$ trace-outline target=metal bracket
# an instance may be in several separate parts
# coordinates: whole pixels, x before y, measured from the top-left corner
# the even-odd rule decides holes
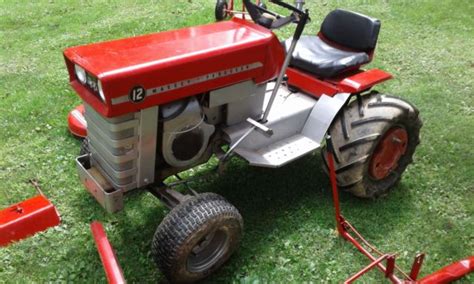
[[[148,108],[140,111],[140,124],[138,128],[139,136],[138,146],[139,152],[137,163],[138,172],[137,175],[137,187],[145,186],[154,182],[155,172],[156,142],[158,123],[158,112],[159,106]]]
[[[185,180],[178,175],[178,174],[173,175],[180,181],[184,182],[184,184],[187,189],[191,194],[192,195],[196,196],[199,194],[188,184],[190,183],[186,180]]]
[[[192,196],[188,195],[185,195],[177,191],[171,189],[165,186],[161,186],[163,187],[150,187],[149,186],[148,191],[160,200],[167,208],[171,209],[178,205],[186,200]]]
[[[179,180],[168,184],[162,183],[159,185],[147,187],[148,191],[156,197],[161,201],[170,209],[171,209],[190,198],[200,194],[190,187],[189,183],[197,180],[201,180],[213,174],[217,171],[217,166],[216,169],[207,174],[202,176],[185,179],[176,174],[175,177]],[[172,189],[175,187],[180,185],[184,185],[187,189],[189,194],[184,194],[180,192]]]
[[[85,185],[86,188],[102,206],[110,213],[114,213],[119,211],[123,209],[123,191],[120,189],[114,189],[111,185],[104,177],[95,167],[91,167],[90,160],[90,155],[86,154],[76,158],[76,164],[81,182]]]
[[[412,265],[412,267],[409,275],[412,280],[415,281],[417,280],[418,276],[422,266],[425,255],[424,253],[419,253],[421,254],[417,254]]]

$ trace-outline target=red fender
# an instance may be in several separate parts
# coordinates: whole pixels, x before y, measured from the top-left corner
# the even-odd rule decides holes
[[[349,74],[345,73],[339,77],[323,79],[320,79],[313,75],[295,68],[287,68],[288,84],[297,88],[318,98],[324,94],[331,97],[341,92],[354,94],[355,93],[359,93],[367,90],[376,85],[393,78],[392,75],[384,71],[377,69],[373,69],[365,71],[363,70],[356,70]]]
[[[375,85],[390,79],[392,78],[392,75],[388,73],[378,69],[371,69],[351,76],[346,78],[339,82],[338,89],[344,92],[351,93],[358,93],[368,89]]]
[[[85,138],[87,135],[87,123],[84,117],[85,109],[83,105],[81,104],[71,111],[68,115],[68,124],[69,130],[73,135],[78,137],[81,138]]]

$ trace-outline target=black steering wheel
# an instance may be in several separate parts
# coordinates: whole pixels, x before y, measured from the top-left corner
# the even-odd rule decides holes
[[[284,17],[263,7],[257,5],[253,3],[249,0],[242,0],[253,21],[258,24],[269,29],[278,29],[288,24],[293,22],[297,23],[306,13],[298,8],[286,3],[279,0],[270,0],[270,2],[279,5],[293,12],[288,16]],[[273,18],[265,16],[266,14],[273,16]]]

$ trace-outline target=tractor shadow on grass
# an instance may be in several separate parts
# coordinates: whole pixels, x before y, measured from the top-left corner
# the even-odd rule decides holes
[[[327,231],[335,228],[334,211],[329,181],[321,167],[322,163],[319,152],[279,169],[267,169],[248,166],[243,160],[234,159],[229,163],[227,171],[217,178],[191,185],[197,192],[214,192],[221,195],[238,208],[244,219],[245,228],[241,247],[225,266],[205,281],[209,283],[247,278],[245,266],[254,261],[283,238],[305,227],[315,227]],[[113,227],[108,233],[110,241],[115,249],[128,282],[148,282],[165,281],[155,266],[149,252],[153,235],[157,227],[168,211],[162,204],[148,193],[142,191],[127,194],[125,202],[125,210],[113,215],[105,213],[99,206],[92,206],[95,201],[91,198],[81,200],[82,206],[90,209],[81,211],[87,219],[99,219]],[[342,213],[369,240],[377,244],[383,242],[383,234],[388,234],[395,229],[406,212],[411,211],[411,196],[401,182],[387,197],[376,200],[363,200],[344,192],[340,194]],[[347,251],[352,249],[351,244],[346,244]],[[98,254],[89,246],[91,254]],[[289,253],[282,249],[282,256]],[[321,242],[320,238],[314,242]]]
[[[282,243],[282,239],[301,230],[306,234],[310,228],[319,228],[325,231],[335,229],[334,212],[331,189],[328,178],[322,169],[321,157],[318,152],[313,155],[307,157],[279,169],[269,169],[252,167],[237,159],[232,162],[224,175],[213,181],[199,186],[199,191],[210,191],[220,194],[226,198],[239,209],[244,219],[245,231],[240,250],[231,259],[228,264],[206,281],[215,282],[242,279],[249,276],[242,267],[248,266],[252,267],[252,263],[259,260],[259,255],[268,255],[268,249]],[[375,244],[383,242],[383,234],[389,234],[403,218],[404,214],[411,210],[410,194],[407,194],[407,190],[401,182],[387,197],[376,200],[364,200],[342,191],[340,195],[342,211],[345,217],[355,225],[368,240],[374,240]],[[287,253],[282,247],[281,256],[291,252],[290,248]],[[345,244],[348,250],[352,249],[351,244]]]

